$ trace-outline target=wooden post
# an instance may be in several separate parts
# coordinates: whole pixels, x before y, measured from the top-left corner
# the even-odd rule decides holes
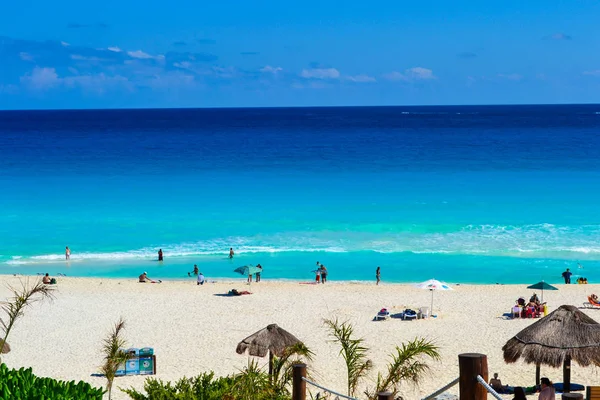
[[[571,359],[569,356],[565,356],[564,362],[563,365],[563,385],[564,383],[563,391],[564,393],[568,393],[570,392],[571,372]]]
[[[292,396],[292,400],[306,400],[306,382],[302,378],[306,378],[306,364],[296,364],[292,366],[293,370],[293,379]]]
[[[536,364],[536,368],[535,377],[536,386],[539,386],[540,384],[540,363]]]
[[[391,392],[387,391],[385,392],[379,392],[378,395],[378,400],[393,400],[393,396]]]
[[[480,375],[487,383],[488,379],[487,355],[476,353],[459,354],[459,373],[460,371],[459,384],[460,400],[487,400],[487,389],[477,381],[477,376]]]

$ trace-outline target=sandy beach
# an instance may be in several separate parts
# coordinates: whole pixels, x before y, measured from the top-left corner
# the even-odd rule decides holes
[[[83,380],[102,387],[106,380],[93,376],[102,362],[101,341],[121,315],[127,321],[126,338],[131,347],[154,347],[157,360],[157,378],[173,381],[184,376],[193,376],[212,369],[217,375],[234,374],[246,365],[249,357],[236,354],[235,347],[240,340],[271,323],[276,323],[295,335],[317,354],[310,370],[321,385],[344,392],[345,384],[345,368],[337,345],[331,342],[322,321],[325,317],[351,321],[355,325],[357,334],[366,339],[374,365],[372,376],[385,369],[389,355],[396,345],[416,337],[432,339],[440,348],[442,361],[432,364],[431,373],[418,388],[404,387],[405,399],[419,399],[458,377],[458,353],[477,352],[487,354],[490,374],[498,372],[504,384],[526,386],[534,384],[535,367],[520,362],[510,365],[504,364],[501,348],[514,334],[535,321],[530,319],[511,320],[504,317],[519,296],[529,297],[534,292],[523,285],[452,285],[455,290],[434,292],[434,313],[438,318],[410,321],[395,319],[379,322],[371,321],[379,309],[386,307],[393,313],[430,305],[431,293],[405,284],[328,282],[324,285],[304,285],[297,282],[263,281],[251,285],[252,295],[235,297],[219,296],[232,289],[249,290],[243,281],[216,282],[198,286],[192,281],[167,281],[160,284],[139,284],[134,280],[71,278],[59,278],[54,301],[36,304],[28,309],[7,340],[13,350],[1,358],[10,367],[32,367],[35,374],[66,380]],[[562,304],[581,306],[588,294],[600,291],[599,285],[558,285],[560,291],[544,292],[550,313]],[[585,385],[598,382],[598,369],[582,368],[575,364],[572,370],[572,381]],[[142,388],[145,376],[116,378],[115,386]],[[22,277],[0,276],[0,300],[10,295],[6,284],[18,285]],[[542,374],[555,382],[562,382],[562,370],[542,367]],[[583,310],[593,318],[600,321],[600,310]],[[115,391],[113,399],[128,399],[125,394]],[[449,393],[459,393],[456,385]]]

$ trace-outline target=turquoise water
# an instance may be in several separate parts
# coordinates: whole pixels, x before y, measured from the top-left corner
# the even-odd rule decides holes
[[[259,263],[265,267],[264,279],[312,280],[316,260],[328,266],[330,280],[374,280],[375,267],[381,266],[383,281],[414,282],[435,278],[451,282],[506,283],[560,282],[560,274],[566,267],[594,282],[600,281],[600,222],[596,208],[600,179],[599,106],[534,106],[528,107],[387,108],[103,111],[0,112],[0,185],[6,189],[0,196],[0,273],[63,273],[74,276],[135,277],[145,270],[152,278],[185,278],[195,263],[208,278],[234,278],[236,266]],[[72,249],[71,262],[64,261],[64,247]],[[158,249],[163,248],[165,262],[155,262]],[[234,260],[227,259],[229,246],[237,251]]]

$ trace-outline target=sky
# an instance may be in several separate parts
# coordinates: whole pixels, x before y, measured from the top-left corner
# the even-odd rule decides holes
[[[306,0],[302,2],[268,1],[207,1],[101,0],[96,2],[30,0],[5,2],[0,13],[0,109],[195,107],[256,107],[301,106],[600,103],[600,2],[589,0],[567,1],[552,0],[426,1],[333,2]]]

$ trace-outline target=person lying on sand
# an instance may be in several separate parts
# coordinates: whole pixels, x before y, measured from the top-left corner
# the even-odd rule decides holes
[[[251,292],[247,291],[239,291],[235,289],[233,289],[228,292],[229,295],[237,296],[244,295],[248,295],[252,294]]]

